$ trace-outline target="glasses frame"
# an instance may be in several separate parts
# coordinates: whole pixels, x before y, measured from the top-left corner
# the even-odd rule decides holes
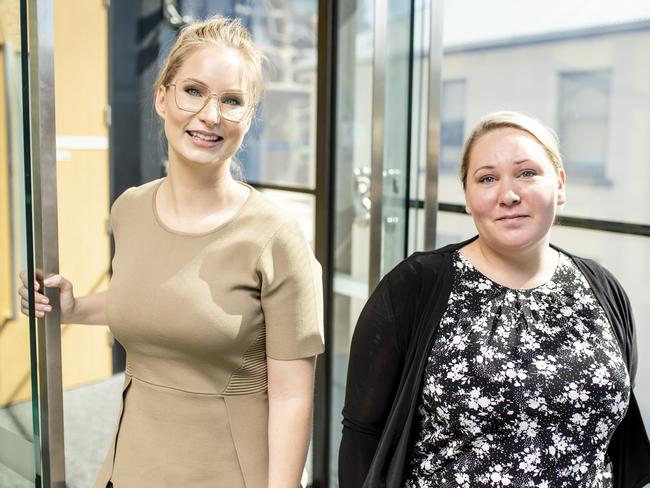
[[[195,111],[193,110],[189,110],[180,106],[177,97],[177,82],[164,85],[168,88],[173,86],[174,92],[174,100],[177,107],[180,110],[190,113],[199,114],[209,103],[213,96],[217,102],[218,112],[220,117],[231,122],[239,123],[246,119],[254,109],[254,91],[252,95],[247,92],[236,90],[227,90],[219,92],[208,92],[204,103],[201,108]],[[244,114],[239,120],[230,118],[222,113],[220,97],[228,93],[232,93],[241,94],[251,98],[250,101],[251,101],[250,105],[246,110]],[[195,80],[185,79],[180,81],[182,82],[187,81],[196,84],[204,86],[209,90],[208,86]]]

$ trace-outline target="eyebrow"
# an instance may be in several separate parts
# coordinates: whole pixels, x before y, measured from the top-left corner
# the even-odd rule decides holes
[[[212,91],[212,89],[209,85],[204,82],[194,78],[186,78],[181,81],[190,81],[199,84],[203,86],[210,91]],[[244,93],[241,89],[235,88],[231,89],[222,90],[220,93]],[[218,92],[213,92],[216,93]]]
[[[489,165],[484,165],[476,169],[473,174],[475,175],[477,173],[481,170],[484,169],[493,169],[497,166],[488,164]],[[528,158],[524,158],[526,159],[519,160],[514,162],[515,165],[519,165],[524,163],[527,162],[531,162],[535,161]]]
[[[197,79],[193,78],[186,78],[182,81],[191,81],[204,86],[207,88],[210,88],[206,83]]]

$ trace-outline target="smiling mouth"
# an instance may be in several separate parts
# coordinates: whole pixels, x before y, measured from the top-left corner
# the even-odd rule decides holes
[[[215,135],[209,135],[203,134],[193,131],[187,131],[188,134],[192,137],[198,140],[209,142],[217,142],[223,139],[221,136]]]

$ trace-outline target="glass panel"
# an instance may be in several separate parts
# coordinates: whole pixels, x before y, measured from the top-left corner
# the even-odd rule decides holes
[[[531,2],[504,1],[489,5],[467,0],[445,1],[444,22],[442,161],[440,179],[440,202],[463,203],[463,196],[453,164],[446,157],[459,158],[459,151],[450,156],[448,137],[455,133],[445,119],[452,116],[457,125],[463,127],[463,139],[482,115],[495,110],[512,109],[533,115],[558,132],[568,177],[569,199],[565,209],[566,215],[646,224],[650,223],[650,205],[645,204],[647,184],[650,174],[650,75],[650,3],[631,0],[603,4],[587,11],[578,4]],[[464,80],[465,90],[450,91],[451,84]]]
[[[331,390],[330,406],[331,410],[330,439],[330,486],[338,486],[338,448],[341,436],[341,412],[344,398],[346,373],[350,341],[355,323],[368,295],[368,279],[369,251],[371,139],[372,101],[372,72],[373,0],[361,0],[357,2],[348,1],[340,2],[337,23],[338,35],[336,109],[337,124],[335,156],[336,160],[335,178],[334,269],[332,321],[327,331],[331,336]]]
[[[54,2],[54,36],[57,189],[59,257],[59,272],[73,283],[76,296],[85,296],[106,290],[109,279],[111,251],[108,221],[110,200],[108,127],[106,123],[108,104],[108,10],[99,2]],[[69,486],[79,487],[92,486],[115,430],[121,399],[122,375],[113,376],[111,340],[107,327],[64,323],[61,328],[61,341],[66,479]],[[144,105],[142,111],[150,110],[150,105]]]
[[[34,486],[35,470],[34,425],[38,426],[37,396],[31,397],[36,385],[35,380],[36,368],[30,357],[34,338],[30,331],[29,320],[20,313],[20,302],[17,293],[19,285],[18,272],[26,267],[26,239],[23,140],[23,111],[21,65],[21,37],[19,0],[0,2],[0,349],[0,486],[19,488]]]
[[[384,167],[382,249],[381,275],[384,275],[405,257],[408,219],[407,200],[408,191],[407,187],[411,144],[411,88],[412,84],[411,71],[411,42],[412,30],[411,3],[397,0],[389,0],[388,5],[388,23],[386,35],[387,55],[385,78]]]
[[[198,18],[216,14],[239,17],[244,25],[251,30],[254,40],[269,60],[263,100],[245,143],[238,154],[246,179],[252,182],[313,189],[315,184],[316,73],[318,4],[317,0],[264,1],[260,0],[206,0],[181,3],[182,14]]]
[[[330,445],[330,486],[338,486],[338,450],[341,433],[341,418],[350,341],[359,314],[368,296],[368,274],[370,242],[370,229],[371,123],[373,115],[372,99],[374,4],[371,0],[363,0],[356,2],[341,2],[338,19],[337,88],[336,112],[337,116],[335,185],[334,290],[333,316],[329,332],[333,337],[331,355],[332,366]],[[382,276],[405,257],[408,220],[407,204],[410,151],[411,147],[411,59],[412,15],[410,3],[389,0],[386,46],[383,193],[383,208],[381,270]]]

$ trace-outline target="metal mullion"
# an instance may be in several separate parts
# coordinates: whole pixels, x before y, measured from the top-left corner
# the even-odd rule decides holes
[[[58,272],[58,233],[55,124],[53,0],[28,0],[29,27],[29,48],[30,70],[29,76],[30,96],[33,208],[34,216],[34,267],[43,271],[44,276]],[[37,340],[42,479],[44,488],[63,488],[65,483],[63,408],[61,365],[61,333],[58,289],[45,289],[45,293],[53,306],[51,312],[37,321]]]
[[[30,136],[30,117],[29,64],[27,0],[20,0],[21,42],[21,84],[23,140],[25,213],[25,236],[27,272],[28,276],[34,276],[33,216],[31,159]],[[39,402],[37,371],[38,360],[36,346],[35,292],[33,279],[28,281],[29,325],[30,359],[30,377],[32,400],[32,416],[35,486],[40,488],[42,480],[41,475],[40,428],[38,408]]]
[[[427,154],[425,184],[425,194],[424,207],[425,211],[424,232],[424,249],[434,249],[436,245],[438,201],[438,178],[440,155],[440,126],[441,122],[440,113],[442,54],[442,22],[443,0],[430,0],[429,6],[430,8],[428,66],[427,143]]]
[[[385,124],[385,77],[387,52],[386,45],[387,28],[388,0],[374,0],[373,50],[372,89],[372,128],[371,139],[372,143],[371,152],[371,178],[370,241],[368,282],[369,290],[372,291],[380,281],[381,275],[383,212],[383,184]]]

